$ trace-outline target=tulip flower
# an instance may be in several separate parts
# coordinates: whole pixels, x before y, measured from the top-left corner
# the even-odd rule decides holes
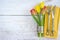
[[[44,8],[44,2],[41,2],[40,4],[40,8]]]
[[[45,12],[47,9],[47,7],[45,5],[41,12],[43,14],[45,14]]]
[[[44,8],[44,2],[39,3],[41,4],[35,6],[34,9],[39,13],[40,13],[42,8]]]
[[[36,13],[40,13],[41,10],[39,5],[37,5],[33,8],[38,12]]]
[[[43,9],[46,9],[47,7],[45,5]]]
[[[30,10],[30,11],[32,15],[36,15],[37,13],[38,12],[34,9]]]
[[[39,20],[37,16],[37,11],[35,9],[31,9],[33,10],[30,10],[32,16],[37,23],[39,26],[40,24]]]

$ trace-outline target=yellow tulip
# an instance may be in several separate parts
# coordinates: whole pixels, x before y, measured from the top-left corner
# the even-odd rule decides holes
[[[40,8],[44,8],[44,2],[41,2],[40,4]]]
[[[40,13],[41,10],[39,5],[37,5],[33,8],[39,13]]]
[[[41,2],[41,3],[35,6],[34,9],[39,13],[40,13],[42,8],[44,8],[44,2]]]

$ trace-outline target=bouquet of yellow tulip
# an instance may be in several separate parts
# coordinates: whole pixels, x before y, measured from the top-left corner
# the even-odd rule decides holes
[[[38,33],[39,38],[40,36],[44,36],[43,33],[44,26],[45,14],[46,6],[44,6],[44,2],[41,2],[41,3],[37,5],[31,10],[30,11],[32,16],[35,20],[38,25],[38,31],[37,29]]]

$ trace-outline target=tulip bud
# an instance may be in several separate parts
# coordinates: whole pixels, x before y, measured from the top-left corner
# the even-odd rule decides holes
[[[41,2],[40,4],[40,8],[44,8],[44,2]]]
[[[36,5],[34,9],[38,12],[36,13],[39,13],[41,12],[40,6],[38,4],[37,7]]]
[[[45,14],[45,12],[47,9],[47,7],[45,5],[41,12],[43,14]]]
[[[30,10],[31,14],[36,15],[36,13],[37,13],[35,9],[31,9],[33,10]]]

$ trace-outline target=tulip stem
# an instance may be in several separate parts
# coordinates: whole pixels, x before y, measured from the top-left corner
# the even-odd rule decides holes
[[[32,15],[32,16],[37,23],[39,25],[40,25],[39,20],[34,16],[36,15]]]

